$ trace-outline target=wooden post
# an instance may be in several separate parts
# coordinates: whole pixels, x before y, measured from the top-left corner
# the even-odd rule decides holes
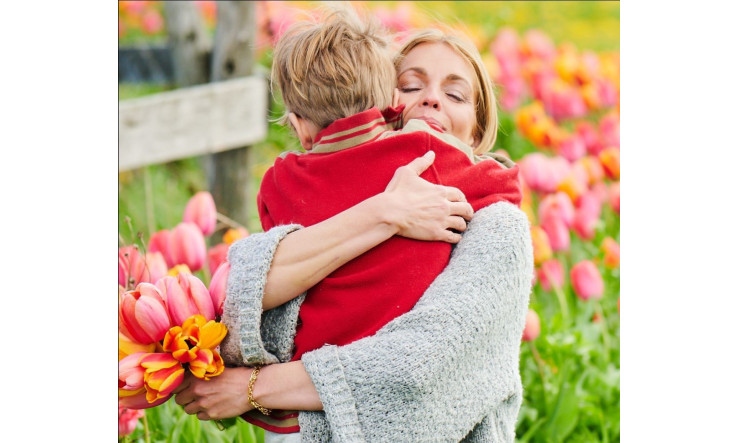
[[[175,83],[180,87],[185,87],[209,82],[210,52],[212,48],[212,42],[194,2],[186,1],[164,2],[165,17],[174,68]]]
[[[217,1],[217,25],[212,58],[211,81],[216,82],[251,75],[253,71],[254,63],[255,28],[256,24],[254,2]],[[248,216],[249,196],[256,195],[251,185],[252,153],[248,146],[212,154],[207,168],[209,186],[219,212],[244,226],[248,226]]]

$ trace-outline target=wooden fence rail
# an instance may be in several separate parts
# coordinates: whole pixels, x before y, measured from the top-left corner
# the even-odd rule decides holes
[[[119,170],[128,170],[147,165],[218,152],[249,145],[264,139],[267,133],[268,85],[265,76],[255,75],[184,88],[119,102]]]

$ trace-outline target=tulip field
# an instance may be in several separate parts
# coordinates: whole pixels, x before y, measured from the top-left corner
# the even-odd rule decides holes
[[[506,155],[519,164],[523,196],[521,207],[530,220],[535,265],[525,329],[521,341],[520,370],[525,394],[516,429],[516,442],[612,442],[620,440],[620,100],[619,6],[617,2],[435,2],[432,9],[417,2],[362,2],[390,30],[399,34],[441,20],[464,31],[476,44],[496,86],[501,125],[494,151]],[[119,173],[119,271],[120,329],[119,356],[120,385],[128,399],[119,401],[119,441],[131,442],[263,441],[263,431],[237,418],[218,423],[198,420],[169,399],[174,377],[158,382],[152,374],[143,385],[133,374],[132,353],[157,352],[148,359],[168,358],[177,369],[182,359],[174,329],[193,314],[204,313],[208,320],[218,320],[224,294],[223,270],[228,244],[260,230],[252,195],[252,218],[241,225],[219,214],[208,191],[204,170],[196,157]],[[119,2],[119,40],[121,44],[161,40],[167,36],[161,2]],[[269,69],[271,50],[282,29],[295,19],[296,9],[312,9],[316,2],[257,2],[257,55],[262,66]],[[287,129],[270,122],[267,138],[253,147],[257,162],[251,173],[255,187],[278,154],[300,146]],[[179,320],[154,327],[136,323],[132,305],[151,298],[164,317]],[[222,367],[214,343],[204,355],[192,353],[189,369],[200,368],[202,376],[215,376]],[[121,99],[166,89],[159,85],[119,85]],[[196,2],[210,30],[216,25],[216,2]],[[197,312],[174,306],[173,297],[153,294],[182,294],[198,306]],[[281,104],[273,102],[271,112],[277,116]]]

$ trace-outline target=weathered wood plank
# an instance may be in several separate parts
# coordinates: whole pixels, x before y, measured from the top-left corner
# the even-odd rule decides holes
[[[119,102],[119,170],[127,170],[147,165],[211,153],[216,153],[258,142],[267,136],[267,112],[268,84],[265,78],[259,75],[190,87]]]

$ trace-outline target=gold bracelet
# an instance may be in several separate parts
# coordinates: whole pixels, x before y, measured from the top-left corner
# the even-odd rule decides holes
[[[271,414],[272,411],[269,409],[264,407],[254,400],[253,395],[253,387],[255,383],[258,374],[260,370],[260,367],[256,366],[253,371],[250,378],[248,388],[248,399],[250,403],[254,408],[258,410],[263,414],[267,416]]]

